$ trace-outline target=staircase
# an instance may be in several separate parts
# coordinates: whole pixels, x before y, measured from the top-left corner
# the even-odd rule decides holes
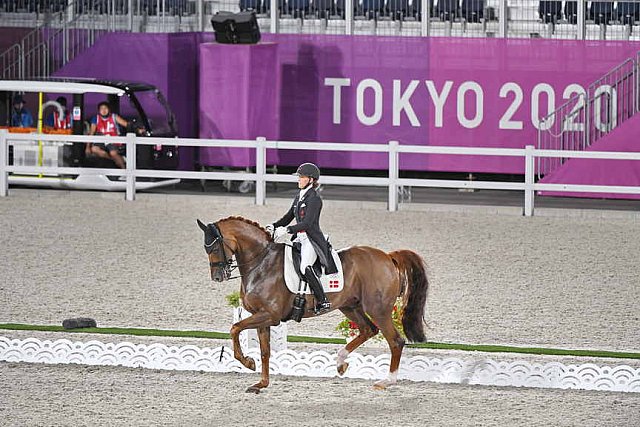
[[[94,0],[94,7],[88,8],[79,8],[73,0],[68,4],[67,9],[52,13],[50,17],[30,32],[19,42],[10,47],[0,55],[0,79],[25,79],[39,77],[48,77],[54,73],[78,55],[91,47],[103,34],[117,30],[122,32],[122,26],[117,26],[115,20],[109,19],[112,15],[103,13],[113,4],[108,0]],[[74,14],[77,9],[86,12]],[[75,0],[79,4],[84,0]]]
[[[635,57],[627,59],[589,86],[586,91],[578,86],[575,87],[574,95],[565,103],[548,115],[539,121],[537,145],[538,149],[584,151],[618,126],[635,116],[640,110],[639,100],[640,70],[640,51]],[[554,172],[568,160],[565,158],[543,158],[538,160],[537,171],[539,179]]]

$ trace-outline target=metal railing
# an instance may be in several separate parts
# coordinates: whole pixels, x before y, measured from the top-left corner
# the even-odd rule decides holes
[[[167,143],[166,138],[137,137],[133,134],[121,137],[32,134],[12,134],[0,129],[0,198],[8,195],[9,173],[36,174],[63,174],[67,175],[90,174],[126,177],[126,200],[135,201],[136,187],[136,178],[169,178],[215,180],[245,180],[254,181],[256,185],[255,201],[257,205],[264,205],[266,198],[266,182],[295,182],[297,178],[291,175],[277,174],[266,174],[266,150],[307,150],[386,153],[388,157],[388,177],[374,177],[326,175],[322,177],[323,184],[336,185],[388,187],[388,209],[395,212],[398,208],[398,194],[400,188],[406,186],[436,188],[464,188],[524,191],[523,215],[532,216],[534,212],[534,191],[541,191],[640,194],[640,187],[626,186],[557,184],[541,184],[535,182],[535,159],[540,158],[574,158],[640,160],[640,153],[598,152],[547,150],[539,150],[531,146],[521,149],[462,147],[445,147],[401,145],[396,141],[391,141],[387,144],[374,144],[268,141],[264,138],[248,140],[187,139],[183,138],[171,139],[171,144],[178,146],[243,148],[256,150],[255,172],[206,172],[140,169],[136,167],[136,145],[154,145]],[[399,161],[402,154],[431,154],[522,157],[525,173],[523,182],[506,182],[400,178]],[[50,142],[85,143],[119,143],[126,144],[127,169],[99,169],[89,168],[18,166],[8,164],[9,146],[16,142],[33,141]]]
[[[71,0],[63,6],[57,7],[55,13],[49,15],[49,18],[25,35],[20,42],[12,46],[0,55],[0,75],[6,79],[26,79],[32,77],[48,77],[88,48],[104,33],[115,31],[118,27],[113,19],[114,0]],[[56,2],[49,2],[50,10],[54,10],[52,5]]]
[[[640,5],[637,0],[555,1],[533,0],[270,0],[73,0],[77,5],[67,11],[68,15],[100,13],[101,17],[97,24],[103,27],[112,26],[124,31],[170,32],[210,30],[209,17],[218,11],[254,10],[258,13],[261,28],[263,32],[421,36],[547,38],[589,40],[597,39],[616,40],[640,40]],[[11,16],[19,16],[14,25],[31,26],[39,25],[52,13],[57,13],[68,0],[21,0],[22,7],[6,9],[1,18],[11,25]]]
[[[539,120],[537,148],[542,149],[579,151],[585,150],[604,136],[639,112],[640,80],[640,51],[635,57],[628,59],[585,88],[577,84],[568,85],[563,94],[563,98],[569,100]],[[567,158],[548,158],[539,160],[538,170],[539,178],[552,172],[565,162]]]

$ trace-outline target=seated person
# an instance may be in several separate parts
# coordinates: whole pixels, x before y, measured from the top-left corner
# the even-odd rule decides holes
[[[60,96],[55,101],[60,104],[64,112],[64,118],[61,118],[59,112],[56,108],[51,115],[49,115],[45,121],[45,125],[53,128],[57,130],[67,129],[71,129],[72,125],[71,118],[66,107],[67,107],[67,102],[65,97]]]
[[[34,126],[33,116],[29,110],[25,108],[25,101],[21,95],[16,95],[13,100],[13,107],[11,117],[11,127],[21,127],[26,128]]]
[[[98,106],[98,114],[90,120],[91,125],[89,135],[120,136],[120,126],[125,128],[130,124],[118,114],[111,113],[110,105],[106,102],[101,102]],[[110,159],[114,161],[118,167],[124,169],[125,165],[124,159],[121,153],[124,145],[120,143],[109,144],[93,143],[87,143],[84,153],[88,156],[97,156],[103,158]]]

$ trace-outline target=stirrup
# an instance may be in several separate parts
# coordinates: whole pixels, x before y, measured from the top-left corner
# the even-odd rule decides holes
[[[314,311],[316,315],[323,314],[330,311],[331,309],[331,304],[328,300],[323,302],[319,303],[316,304]]]

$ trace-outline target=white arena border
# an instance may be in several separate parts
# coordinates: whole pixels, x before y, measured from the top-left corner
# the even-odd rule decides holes
[[[398,379],[442,383],[589,390],[631,392],[640,392],[640,369],[626,365],[614,366],[600,366],[590,363],[578,365],[566,365],[558,362],[544,363],[533,363],[526,361],[500,362],[485,357],[449,358],[442,359],[423,356],[403,358]],[[84,342],[61,339],[53,341],[33,338],[15,339],[0,336],[0,361],[54,364],[74,364],[130,367],[169,370],[217,372],[251,372],[234,359],[230,346],[210,348],[191,345],[173,346],[162,344],[105,343],[95,340]],[[324,351],[302,352],[285,350],[271,353],[271,374],[312,377],[337,377],[335,355]],[[347,360],[350,364],[345,378],[378,379],[385,378],[388,372],[390,358],[387,354],[374,357],[352,353]],[[259,350],[251,349],[246,353],[255,359],[260,370]]]

